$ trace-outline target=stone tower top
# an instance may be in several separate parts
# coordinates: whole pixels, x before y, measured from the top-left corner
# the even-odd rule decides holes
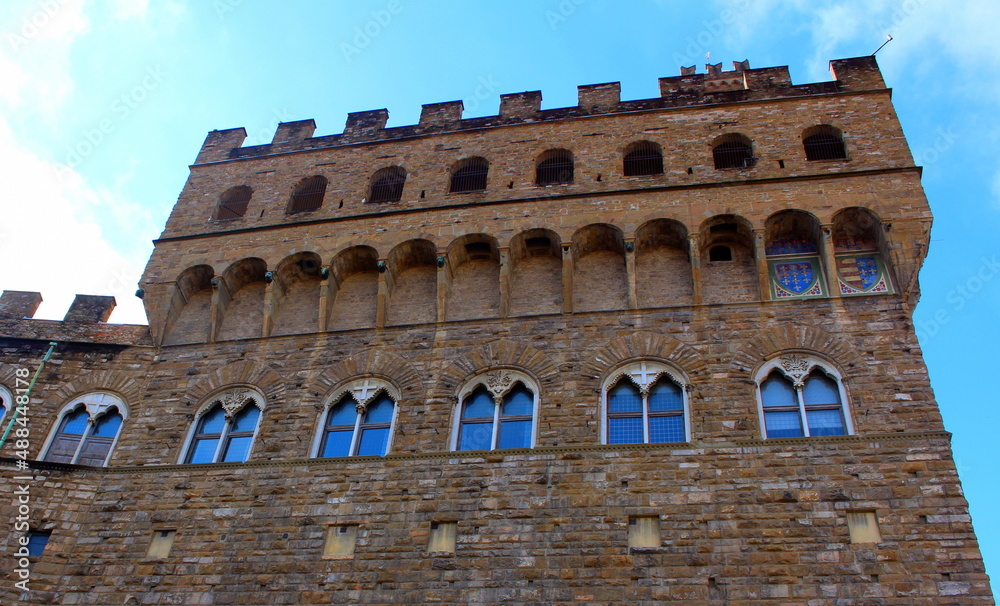
[[[279,124],[271,144],[242,147],[247,132],[242,128],[210,131],[195,161],[196,165],[283,153],[403,139],[448,131],[471,130],[516,124],[639,111],[713,105],[880,89],[886,89],[874,56],[830,61],[833,81],[793,85],[787,66],[751,69],[747,60],[733,63],[733,71],[723,71],[722,64],[706,65],[706,74],[698,74],[695,67],[681,67],[681,75],[659,79],[660,96],[656,98],[621,101],[619,82],[578,86],[578,106],[542,110],[542,91],[530,91],[501,95],[499,115],[462,119],[463,102],[455,101],[423,105],[419,124],[387,128],[388,109],[380,109],[349,113],[343,133],[314,137],[315,123],[311,119]]]

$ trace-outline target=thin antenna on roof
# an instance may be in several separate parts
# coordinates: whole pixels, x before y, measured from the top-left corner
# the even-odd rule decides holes
[[[889,34],[887,34],[887,40],[880,45],[872,54],[872,56],[875,56],[875,54],[890,42],[893,40],[892,36]]]

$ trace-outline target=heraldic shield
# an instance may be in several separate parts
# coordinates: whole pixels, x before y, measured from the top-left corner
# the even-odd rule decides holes
[[[785,289],[796,294],[802,294],[813,284],[816,279],[816,274],[814,270],[813,265],[810,261],[794,261],[790,262],[775,263],[773,267],[776,281]]]

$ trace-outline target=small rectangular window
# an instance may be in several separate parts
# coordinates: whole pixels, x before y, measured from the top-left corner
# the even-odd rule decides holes
[[[31,530],[27,535],[27,547],[29,556],[38,557],[42,555],[51,535],[51,531],[45,530]]]
[[[147,552],[147,557],[152,558],[165,558],[169,556],[176,533],[174,529],[153,530],[153,532]]]
[[[353,556],[355,549],[358,530],[358,525],[341,525],[337,526],[330,526],[327,531],[326,539],[323,552],[323,557],[328,558],[344,558]]]
[[[456,545],[457,526],[457,522],[433,522],[431,525],[431,532],[428,547],[428,552],[449,553],[454,553]]]
[[[847,512],[847,521],[850,534],[851,543],[880,543],[882,540],[878,525],[876,513],[873,511],[865,512]]]
[[[629,519],[628,544],[629,548],[653,548],[661,546],[660,529],[660,521],[658,516],[637,516]]]

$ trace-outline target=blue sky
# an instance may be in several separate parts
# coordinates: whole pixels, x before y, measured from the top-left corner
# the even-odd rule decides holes
[[[38,316],[61,318],[75,293],[116,295],[119,305],[111,321],[145,323],[139,301],[132,296],[143,267],[208,130],[245,126],[251,144],[270,141],[276,122],[315,118],[318,135],[341,132],[348,112],[388,107],[390,126],[416,123],[421,104],[463,99],[467,116],[495,114],[502,93],[542,89],[544,109],[576,104],[576,85],[620,80],[624,100],[657,96],[657,77],[678,75],[680,65],[712,63],[748,59],[752,67],[789,65],[796,84],[828,79],[827,60],[871,54],[891,34],[895,39],[877,54],[917,163],[935,216],[930,254],[921,274],[923,296],[915,320],[947,430],[954,432],[955,455],[989,571],[1000,570],[1000,510],[993,466],[1000,416],[989,378],[995,371],[991,343],[1000,342],[997,321],[1000,262],[995,233],[1000,205],[1000,121],[1000,35],[1000,3],[990,0],[947,3],[934,0],[762,0],[702,1],[634,0],[374,1],[148,0],[4,0],[0,14],[0,289],[41,291],[46,300]]]

